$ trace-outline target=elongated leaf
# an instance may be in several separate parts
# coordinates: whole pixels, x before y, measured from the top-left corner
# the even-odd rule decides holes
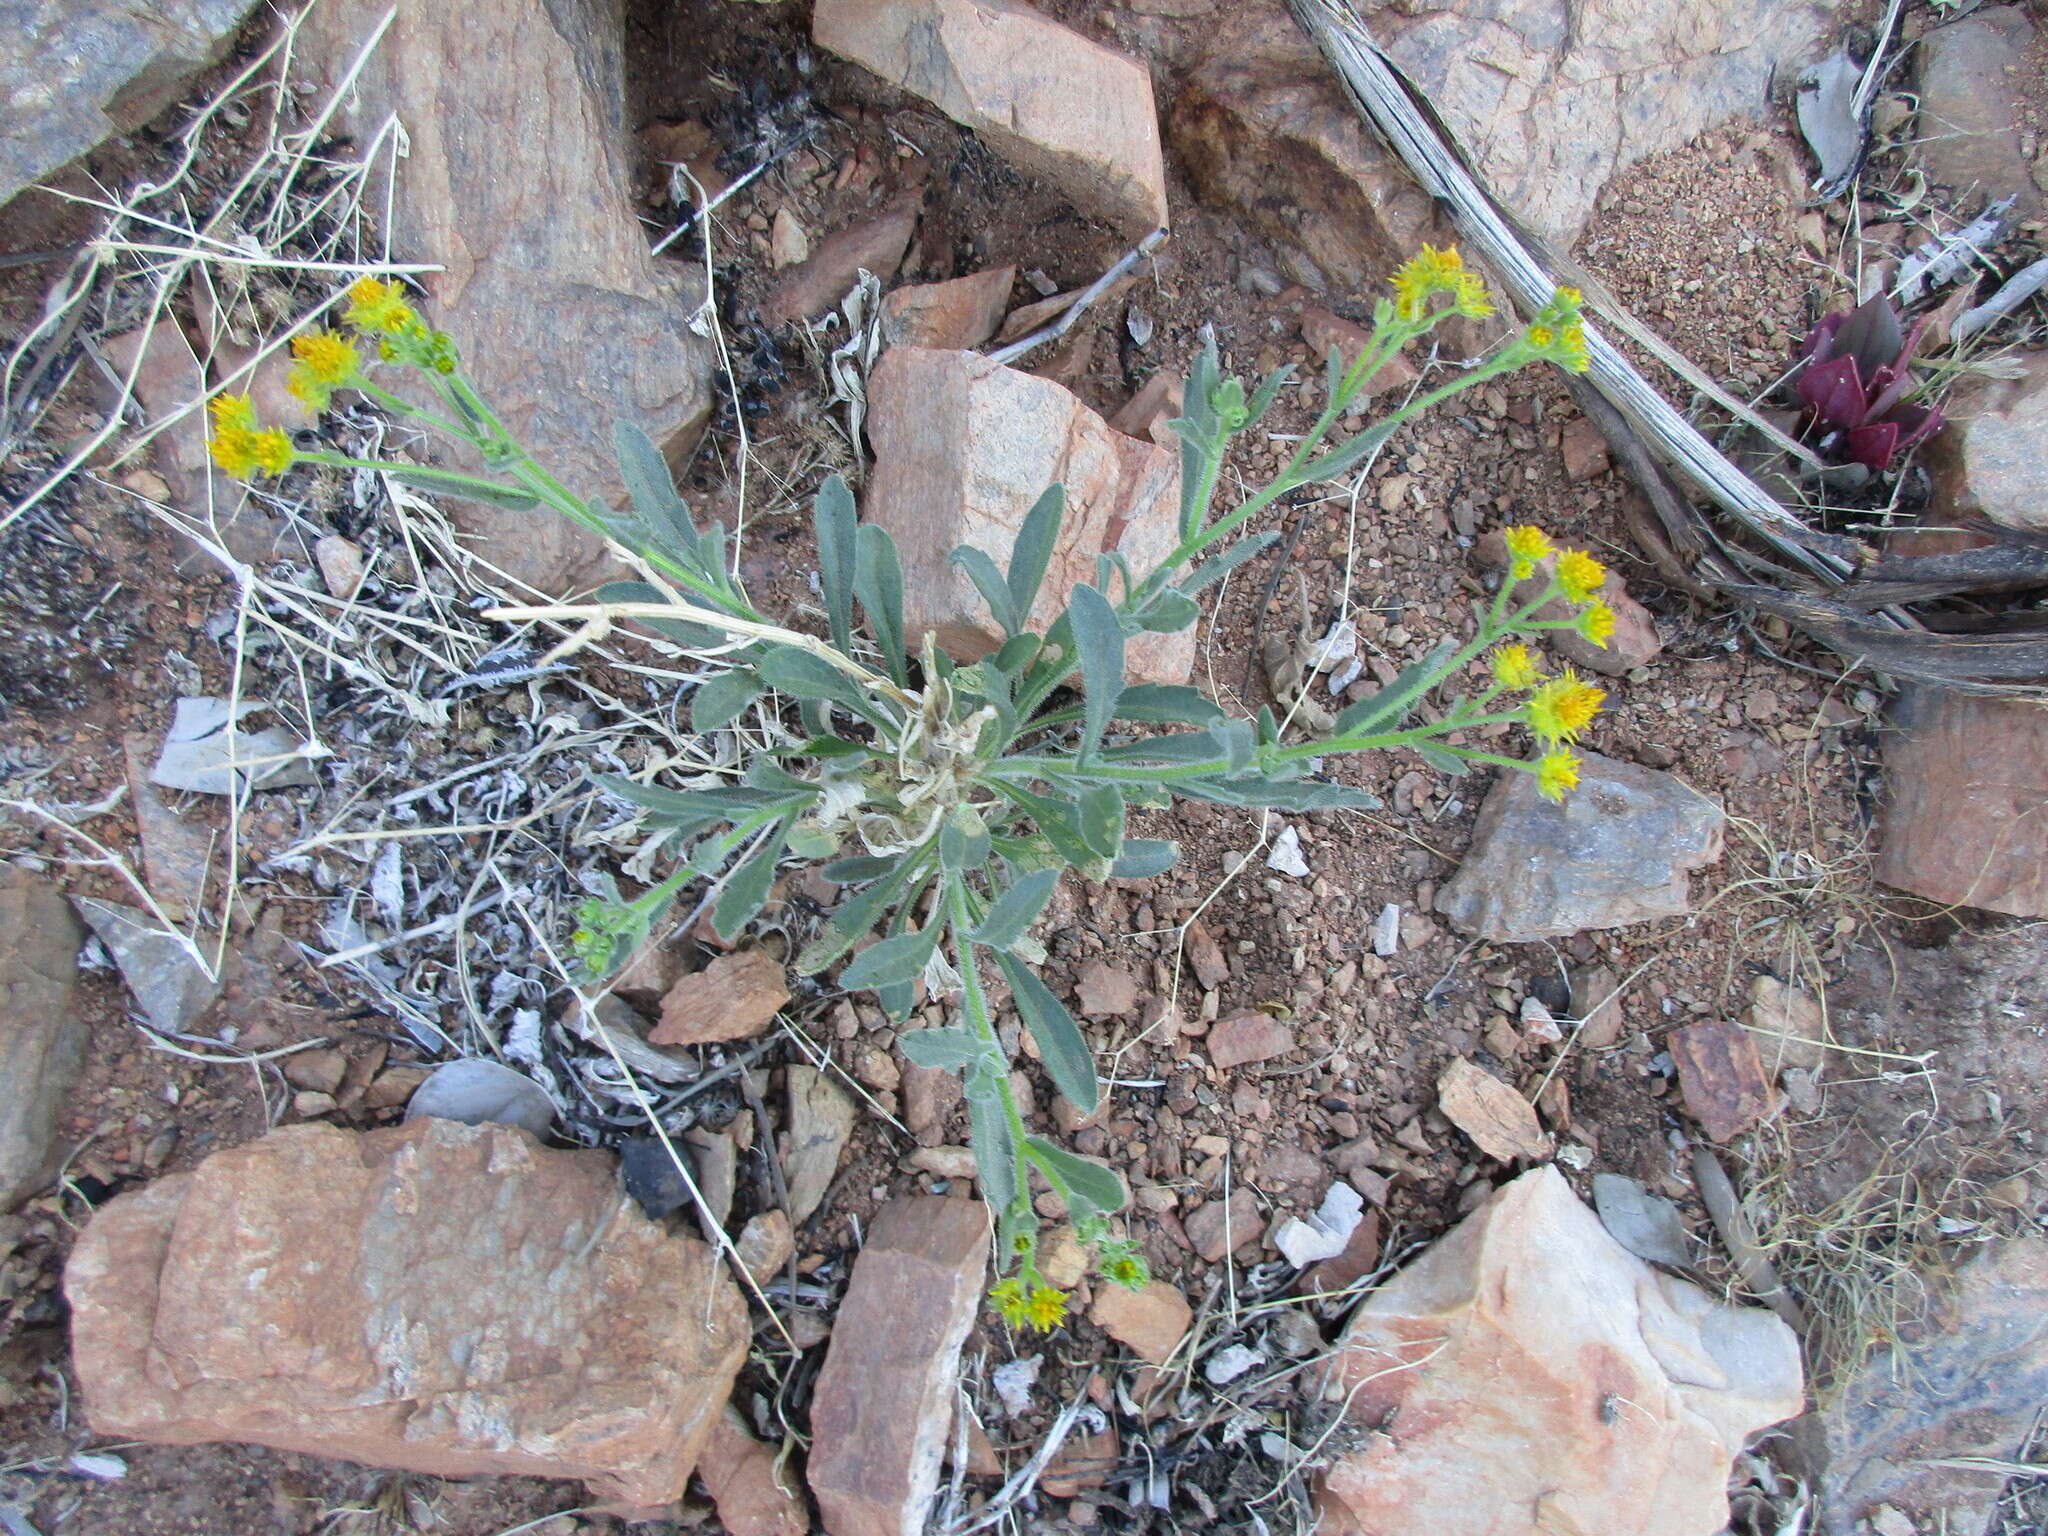
[[[395,466],[387,462],[382,466],[391,477],[399,482],[437,495],[455,497],[515,510],[529,510],[539,505],[538,498],[526,492],[480,480],[472,476],[446,472],[439,475],[427,468]]]
[[[1185,723],[1206,727],[1225,718],[1224,711],[1195,687],[1146,683],[1127,687],[1121,691],[1114,714],[1117,719],[1150,723]]]
[[[1010,1120],[1001,1099],[1001,1065],[986,1061],[968,1072],[965,1091],[970,1118],[970,1137],[986,1202],[999,1211],[1007,1213],[1020,1200],[1015,1173],[1018,1153]]]
[[[1334,732],[1341,735],[1376,733],[1397,730],[1407,714],[1426,691],[1432,679],[1457,649],[1456,640],[1445,639],[1422,659],[1406,668],[1383,690],[1349,706],[1337,716]]]
[[[969,934],[970,939],[996,950],[1007,950],[1022,938],[1039,916],[1057,885],[1061,873],[1057,868],[1037,870],[1023,875],[997,897],[982,920]]]
[[[852,615],[855,591],[857,526],[855,501],[845,481],[835,473],[823,482],[814,500],[814,527],[818,549],[820,580],[833,645],[844,654],[852,655]]]
[[[1188,417],[1170,419],[1167,425],[1180,436],[1181,476],[1181,505],[1179,511],[1179,532],[1183,541],[1191,537],[1204,525],[1213,486],[1210,477],[1211,466],[1220,458],[1221,450],[1209,437],[1202,435]]]
[[[1112,782],[1089,786],[1077,797],[1078,823],[1082,837],[1092,852],[1103,858],[1114,859],[1121,848],[1125,818],[1125,803],[1120,787]]]
[[[859,685],[852,679],[812,652],[788,645],[770,645],[764,647],[756,666],[757,675],[768,685],[795,698],[843,703],[858,708],[866,704]]]
[[[1114,713],[1124,683],[1125,641],[1120,621],[1112,605],[1101,592],[1085,584],[1075,588],[1068,608],[1083,674],[1084,720],[1077,756],[1084,762],[1092,755]]]
[[[1033,1161],[1051,1176],[1055,1176],[1067,1185],[1070,1196],[1070,1215],[1079,1216],[1092,1213],[1111,1214],[1123,1208],[1128,1196],[1121,1179],[1106,1165],[1081,1157],[1046,1139],[1033,1136],[1027,1138],[1027,1146]]]
[[[1274,402],[1282,388],[1293,378],[1294,364],[1288,363],[1280,366],[1267,376],[1248,403],[1249,425],[1254,425],[1262,418]]]
[[[1212,728],[1230,761],[1232,772],[1240,771],[1249,766],[1255,754],[1257,743],[1257,730],[1253,722],[1240,718],[1231,718]]]
[[[705,734],[727,725],[762,696],[766,689],[751,671],[736,669],[712,677],[700,684],[691,698],[691,723],[694,730]]]
[[[592,779],[606,791],[676,823],[701,825],[737,817],[780,803],[815,794],[815,790],[799,781],[792,781],[794,788],[774,790],[728,785],[698,790],[675,790],[641,783],[618,775],[597,774]]]
[[[988,1044],[972,1030],[958,1027],[913,1029],[899,1036],[898,1044],[906,1058],[920,1067],[964,1073],[991,1055]]]
[[[902,686],[908,678],[903,622],[903,586],[901,564],[895,542],[886,530],[870,522],[860,525],[856,541],[857,557],[856,591],[892,679]]]
[[[1121,743],[1106,749],[1100,754],[1101,760],[1123,764],[1146,763],[1171,764],[1197,763],[1226,757],[1229,750],[1224,739],[1213,728],[1196,732],[1185,732]]]
[[[1056,483],[1045,490],[1025,517],[1013,546],[1007,574],[1007,584],[1019,631],[1028,625],[1056,544],[1066,505],[1064,486]]]
[[[1077,810],[1072,804],[1040,796],[1005,782],[997,782],[998,790],[1029,814],[1037,829],[1058,856],[1084,871],[1096,862],[1098,857],[1088,845],[1080,830]]]
[[[728,944],[735,940],[766,902],[773,883],[777,864],[788,838],[791,822],[784,820],[775,827],[756,852],[726,882],[713,908],[712,929],[719,940]]]
[[[1176,781],[1175,787],[1183,796],[1244,807],[1304,811],[1329,808],[1373,809],[1381,804],[1377,797],[1350,787],[1313,780],[1275,780],[1248,777],[1236,779],[1205,779]]]
[[[1362,430],[1349,440],[1309,463],[1303,470],[1304,478],[1309,481],[1331,480],[1345,475],[1362,463],[1391,437],[1394,427],[1386,423],[1379,423]]]
[[[1201,615],[1199,605],[1192,599],[1169,587],[1158,592],[1142,609],[1133,615],[1133,621],[1142,630],[1149,633],[1176,633],[1193,625]]]
[[[985,551],[967,546],[961,546],[952,551],[949,563],[964,570],[982,596],[992,616],[1007,636],[1013,636],[1021,629],[1022,625],[1013,603],[1009,587],[990,556]]]
[[[1126,839],[1112,869],[1113,877],[1127,879],[1149,879],[1164,873],[1177,863],[1180,851],[1178,842],[1150,839]]]
[[[1181,582],[1181,591],[1191,595],[1218,581],[1277,542],[1281,536],[1277,531],[1267,531],[1252,535],[1230,546],[1222,553],[1203,563]]]
[[[685,504],[675,491],[671,469],[657,445],[637,424],[621,420],[614,425],[614,443],[624,485],[643,526],[656,537],[665,551],[684,556],[687,564],[696,565],[702,558],[700,535]]]
[[[1020,1015],[1040,1050],[1042,1063],[1058,1091],[1085,1113],[1093,1111],[1099,1102],[1099,1086],[1091,1052],[1077,1024],[1062,1004],[1033,970],[1009,953],[997,951],[997,961],[1009,983]]]
[[[725,631],[692,621],[655,616],[637,618],[626,622],[639,624],[678,645],[696,650],[727,644],[731,638]],[[621,581],[602,584],[594,595],[600,603],[664,603],[668,600],[661,591],[647,582]]]
[[[1434,743],[1420,742],[1411,744],[1424,762],[1437,771],[1451,777],[1459,777],[1466,773],[1470,766],[1469,761],[1457,753]]]
[[[841,973],[840,984],[847,989],[880,988],[911,983],[921,975],[937,944],[940,925],[935,923],[927,927],[895,934],[881,940],[855,957]]]
[[[823,970],[874,929],[900,895],[905,901],[915,896],[916,890],[905,890],[919,861],[908,853],[893,861],[893,868],[873,884],[841,901],[834,909],[820,933],[799,953],[794,969],[801,975],[813,975]]]

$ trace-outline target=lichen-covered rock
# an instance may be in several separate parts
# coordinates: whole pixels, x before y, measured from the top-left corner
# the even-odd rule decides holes
[[[1770,1312],[1721,1303],[1696,1285],[1661,1274],[1622,1248],[1552,1166],[1519,1177],[1361,1304],[1332,1361],[1330,1391],[1343,1398],[1347,1418],[1368,1431],[1325,1475],[1319,1491],[1319,1531],[1334,1536],[1428,1531],[1433,1536],[1551,1536],[1570,1531],[1616,1536],[1710,1536],[1727,1522],[1726,1484],[1731,1462],[1749,1434],[1799,1412],[1804,1398],[1798,1339]]]
[[[323,1123],[288,1127],[112,1201],[93,1216],[66,1269],[74,1354],[91,1424],[98,1433],[178,1445],[226,1439],[447,1476],[505,1473],[586,1480],[598,1495],[638,1509],[678,1499],[744,1356],[749,1330],[740,1294],[703,1244],[646,1220],[622,1195],[609,1153],[548,1150],[511,1127],[429,1118],[357,1135]]]
[[[1541,797],[1534,774],[1504,770],[1482,807],[1469,850],[1457,873],[1437,894],[1437,909],[1466,931],[1489,941],[1524,942],[1688,913],[1687,873],[1719,860],[1726,817],[1720,807],[1666,773],[1586,752],[1578,786],[1559,804]]]
[[[0,142],[0,205],[31,183],[60,168],[113,135],[134,131],[176,101],[192,76],[220,58],[236,28],[253,7],[253,0],[6,0],[0,7],[0,32],[8,41],[0,56],[0,118],[8,127]]]
[[[58,1134],[59,1120],[84,1067],[90,1028],[72,1009],[77,955],[85,933],[60,891],[28,872],[0,864],[0,1085],[0,1213],[40,1188],[56,1173],[66,1150]]]

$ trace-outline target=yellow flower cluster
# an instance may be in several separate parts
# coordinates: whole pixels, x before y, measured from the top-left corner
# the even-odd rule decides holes
[[[1515,581],[1525,580],[1534,575],[1539,562],[1556,554],[1556,547],[1542,530],[1531,525],[1518,525],[1507,528],[1504,536],[1511,563],[1511,579]]]
[[[287,389],[317,414],[327,409],[335,390],[353,385],[360,379],[361,359],[355,343],[333,332],[319,331],[294,337],[291,346],[295,361],[287,381]]]
[[[1494,679],[1503,689],[1517,690],[1532,688],[1542,677],[1528,646],[1516,643],[1501,647],[1491,655],[1490,664]]]
[[[1494,311],[1482,280],[1464,267],[1460,253],[1454,248],[1439,251],[1425,243],[1420,254],[1398,269],[1390,283],[1395,293],[1395,309],[1399,319],[1410,324],[1424,320],[1430,313],[1429,300],[1438,293],[1450,295],[1449,312],[1481,319]]]
[[[351,285],[347,292],[349,303],[344,315],[348,325],[362,334],[398,335],[408,331],[415,322],[415,313],[406,301],[404,288],[397,282],[365,277]]]
[[[1581,314],[1582,294],[1575,288],[1559,287],[1549,302],[1540,310],[1524,333],[1524,343],[1537,356],[1552,361],[1570,373],[1585,373],[1590,366],[1590,357]]]
[[[1583,759],[1567,749],[1558,748],[1547,753],[1536,761],[1534,768],[1537,777],[1539,793],[1545,798],[1561,802],[1569,791],[1577,786]]]
[[[259,472],[274,476],[284,474],[296,456],[288,434],[277,428],[261,428],[248,395],[223,395],[209,402],[212,430],[209,440],[209,452],[222,470],[238,479],[249,479]]]
[[[988,1296],[1001,1316],[1013,1326],[1027,1327],[1039,1331],[1049,1331],[1064,1322],[1068,1300],[1067,1294],[1043,1282],[1027,1284],[1022,1278],[1012,1277],[993,1286]]]
[[[1545,683],[1530,696],[1526,706],[1530,727],[1546,746],[1575,741],[1595,718],[1605,697],[1605,691],[1586,682],[1571,668],[1566,668],[1559,676]]]

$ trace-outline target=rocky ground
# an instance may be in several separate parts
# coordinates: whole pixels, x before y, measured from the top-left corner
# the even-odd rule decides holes
[[[1383,807],[1280,818],[1197,804],[1141,818],[1185,856],[1162,878],[1062,887],[1043,927],[1049,981],[1086,1023],[1108,1091],[1097,1115],[1075,1117],[1021,1050],[1033,1116],[1125,1175],[1152,1288],[1091,1288],[1071,1242],[1048,1255],[1079,1287],[1062,1332],[1013,1334],[982,1304],[988,1249],[955,1081],[910,1064],[879,1008],[784,968],[836,894],[797,865],[736,949],[685,918],[588,1010],[561,981],[574,905],[606,880],[649,881],[663,854],[585,775],[718,770],[755,743],[687,725],[700,660],[616,639],[550,665],[549,636],[483,618],[496,601],[601,579],[604,552],[562,525],[322,472],[251,497],[209,469],[191,406],[241,375],[273,418],[293,408],[265,351],[356,270],[408,261],[492,399],[571,484],[615,497],[609,422],[627,413],[670,449],[692,509],[732,527],[755,602],[818,631],[808,497],[836,469],[903,541],[929,623],[961,618],[937,557],[962,537],[992,538],[1057,473],[1089,538],[1137,545],[1177,471],[1164,421],[1206,327],[1236,373],[1302,372],[1230,473],[1260,486],[1318,408],[1322,350],[1350,345],[1395,264],[1456,231],[1361,125],[1283,6],[1156,0],[1027,12],[882,1],[631,3],[619,29],[558,27],[528,0],[401,13],[330,113],[374,9],[326,0],[293,27],[190,7],[214,51],[133,38],[79,57],[52,116],[9,60],[10,188],[51,177],[0,213],[7,370],[0,630],[0,1304],[0,1522],[11,1532],[823,1530],[1150,1529],[2037,1531],[2043,1118],[2043,718],[2031,700],[1912,683],[1712,589],[1652,540],[1641,485],[1554,371],[1514,374],[1404,428],[1357,478],[1273,509],[1284,543],[1220,589],[1186,651],[1146,662],[1234,707],[1336,708],[1466,627],[1499,575],[1498,527],[1531,521],[1611,563],[1621,618],[1585,785],[1568,811],[1395,754],[1338,768]],[[2042,255],[2048,41],[2038,7],[1855,14],[1765,6],[1578,14],[1531,4],[1492,22],[1396,7],[1367,19],[1527,224],[1733,396],[1778,406],[1804,334],[2007,195],[2002,228],[1925,294],[1918,374],[1949,425],[1876,477],[1783,478],[1813,529],[1877,552],[2002,552],[1997,584],[1881,593],[1954,638],[2024,641],[2041,590],[2043,302],[1962,319]],[[1889,59],[1860,170],[1820,200],[1790,81],[1842,40]],[[1382,407],[1506,334],[1468,324],[1374,381]],[[345,402],[321,440],[387,458],[429,452],[386,414]],[[1162,224],[1172,232],[1053,337],[995,365]],[[1726,412],[1633,342],[1651,381],[1732,448]],[[218,755],[229,699],[252,704],[236,761]],[[651,1130],[688,1152],[686,1189]]]

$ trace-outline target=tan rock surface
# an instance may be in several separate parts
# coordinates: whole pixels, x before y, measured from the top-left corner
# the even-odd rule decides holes
[[[648,1222],[622,1198],[609,1154],[543,1149],[522,1131],[431,1118],[358,1135],[325,1124],[291,1126],[114,1200],[94,1215],[66,1270],[75,1362],[96,1432],[173,1444],[234,1440],[440,1475],[516,1474],[585,1479],[599,1496],[640,1507],[679,1498],[745,1352],[749,1328],[737,1291],[702,1244]]]
[[[1017,0],[821,0],[814,10],[814,40],[928,101],[984,138],[1021,169],[1061,187],[1078,207],[1119,227],[1133,242],[1168,222],[1163,160],[1150,77],[1144,65],[1090,40]]]
[[[59,1124],[84,1069],[91,1032],[86,1020],[73,1011],[77,956],[86,931],[56,887],[19,868],[0,866],[0,1085],[0,1213],[37,1191],[56,1174],[67,1149],[59,1134]]]
[[[989,1212],[980,1202],[915,1196],[895,1198],[877,1215],[851,1275],[814,1393],[808,1479],[826,1529],[834,1536],[923,1536],[952,1422],[961,1348],[981,1302],[988,1254]]]
[[[1711,1140],[1723,1142],[1762,1122],[1776,1106],[1776,1095],[1761,1062],[1757,1040],[1738,1024],[1719,1019],[1703,1021],[1672,1032],[1667,1045],[1675,1063],[1686,1106]]]
[[[1156,1279],[1137,1292],[1108,1282],[1099,1285],[1089,1314],[1091,1320],[1141,1358],[1156,1366],[1166,1364],[1194,1321],[1191,1306],[1177,1286]]]
[[[1223,1018],[1212,1027],[1206,1039],[1211,1062],[1219,1069],[1226,1070],[1280,1056],[1293,1049],[1295,1042],[1293,1031],[1287,1024],[1264,1013],[1249,1010]]]
[[[883,335],[889,345],[906,345],[943,350],[975,349],[993,335],[1002,320],[1017,271],[1014,265],[1004,265],[946,281],[902,287],[886,294],[883,306]]]
[[[432,320],[452,334],[467,368],[502,421],[574,493],[620,501],[624,494],[613,451],[613,423],[621,417],[638,423],[676,460],[691,448],[709,410],[713,346],[686,324],[698,300],[651,260],[631,197],[620,52],[623,25],[617,0],[487,0],[454,8],[427,0],[400,0],[395,20],[364,64],[336,128],[367,140],[395,112],[410,144],[398,170],[392,227],[402,255],[446,266],[425,278]],[[451,500],[451,513],[493,562],[552,594],[618,574],[597,536],[550,510],[513,511]],[[298,34],[298,59],[309,75],[331,79],[352,64],[388,7],[380,0],[336,0],[313,8]]]
[[[1361,1426],[1399,1425],[1398,1433],[1372,1435],[1328,1471],[1319,1492],[1320,1531],[1335,1536],[1427,1531],[1433,1536],[1550,1536],[1566,1531],[1615,1536],[1710,1536],[1728,1520],[1725,1489],[1731,1461],[1749,1434],[1800,1411],[1804,1397],[1797,1338],[1768,1311],[1723,1305],[1692,1284],[1658,1274],[1619,1246],[1553,1167],[1520,1176],[1361,1304],[1333,1362],[1333,1386],[1347,1394],[1347,1418]]]
[[[2007,527],[2032,530],[2048,529],[2048,457],[2040,447],[2048,438],[2048,355],[2037,354],[2028,361],[2023,376],[2015,380],[1969,381],[1957,389],[1947,404],[1948,423],[1926,446],[1934,479],[1937,512],[1946,517],[1980,516]]]
[[[1892,729],[1884,733],[1886,801],[1876,875],[1885,883],[1941,903],[1972,906],[2023,917],[2048,916],[2048,713],[2025,701],[2000,699],[1915,684],[1904,687],[1892,709]]]
[[[790,996],[782,963],[763,949],[747,949],[715,957],[701,972],[679,977],[662,1000],[660,1021],[648,1035],[649,1044],[660,1046],[686,1046],[755,1038],[766,1031]]]
[[[717,1507],[719,1522],[728,1536],[805,1536],[811,1528],[810,1512],[792,1461],[778,1466],[775,1449],[755,1439],[738,1413],[728,1405],[714,1424],[697,1468]]]
[[[1438,1081],[1439,1110],[1464,1133],[1489,1157],[1503,1162],[1547,1158],[1555,1148],[1551,1137],[1542,1130],[1533,1105],[1511,1086],[1463,1058],[1453,1059]]]
[[[864,518],[889,530],[903,555],[906,630],[914,638],[929,630],[957,659],[975,660],[999,645],[1001,636],[969,578],[948,561],[961,544],[984,549],[1004,569],[1022,521],[1045,489],[1056,481],[1066,487],[1068,513],[1032,618],[1035,628],[1050,624],[1076,584],[1094,581],[1097,554],[1119,548],[1142,575],[1174,548],[1179,494],[1179,459],[1167,449],[1122,435],[1057,383],[1001,366],[973,352],[889,349],[869,379],[868,433],[877,458],[862,509]],[[1192,673],[1195,637],[1191,631],[1170,635],[1149,634],[1129,640],[1127,654],[1133,680],[1184,684]]]

